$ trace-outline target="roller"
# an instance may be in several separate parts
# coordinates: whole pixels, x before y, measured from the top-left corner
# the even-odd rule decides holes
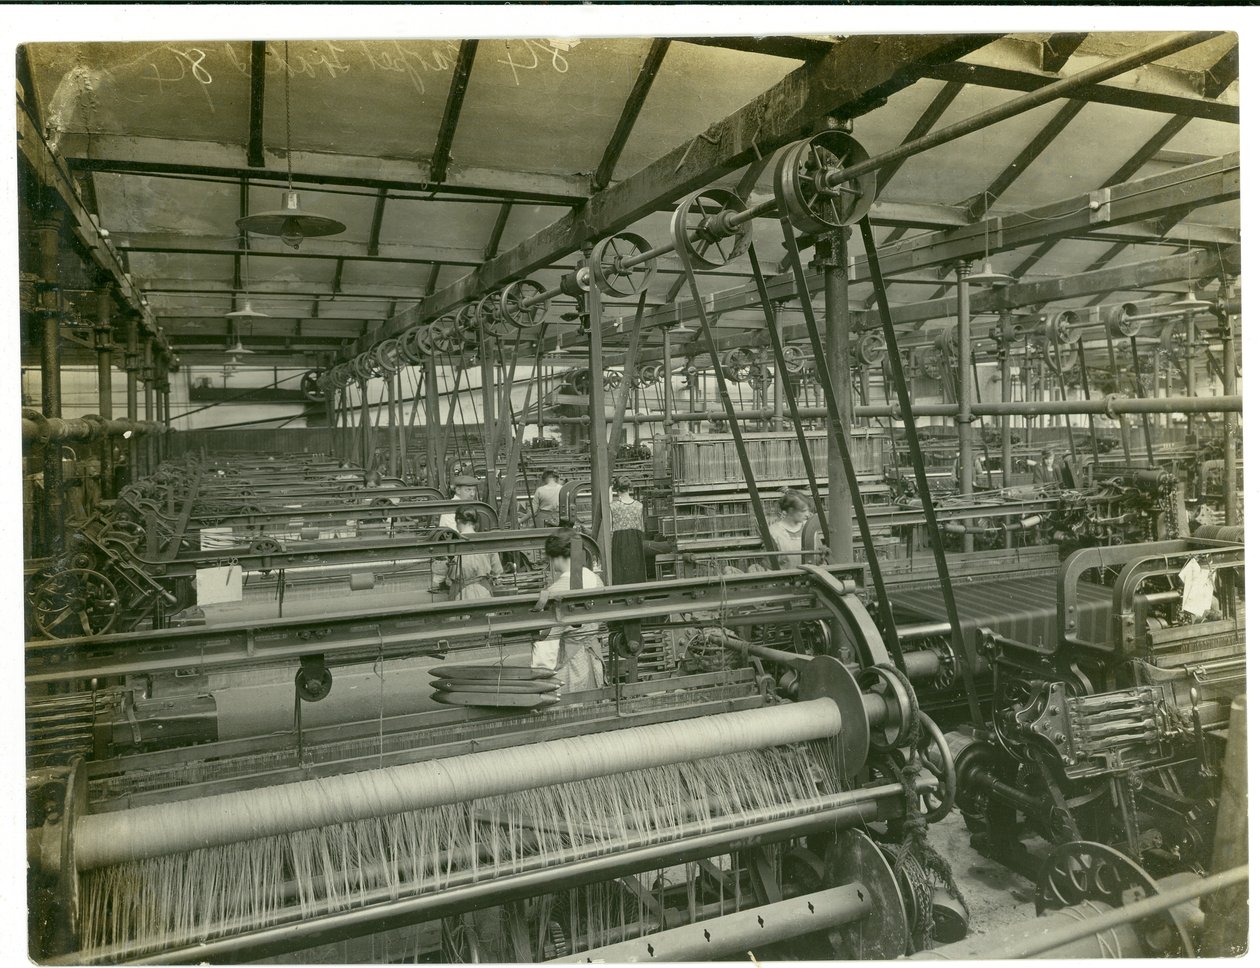
[[[839,736],[845,719],[836,700],[823,697],[788,705],[720,714],[689,721],[683,729],[674,723],[663,723],[411,764],[379,770],[315,779],[258,790],[235,792],[199,799],[78,817],[73,828],[73,865],[80,871],[137,860],[446,805],[634,771]],[[55,871],[62,865],[60,829],[51,825],[39,839],[39,861],[46,870]],[[860,705],[847,715],[866,724]],[[849,760],[851,772],[861,766]]]

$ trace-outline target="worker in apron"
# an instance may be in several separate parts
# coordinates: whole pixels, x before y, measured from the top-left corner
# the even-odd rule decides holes
[[[454,555],[447,569],[452,601],[482,599],[492,597],[495,578],[503,574],[503,569],[499,555],[494,552]],[[476,534],[479,515],[473,507],[459,508],[455,513],[456,526],[460,534]]]
[[[469,475],[456,476],[453,482],[453,500],[464,502],[475,502],[478,497],[478,483],[476,478]],[[430,592],[435,594],[449,588],[447,558],[434,558],[431,565],[432,573]],[[456,516],[459,509],[443,513],[438,519],[438,527],[451,530],[458,531]]]
[[[607,629],[600,623],[587,623],[579,625],[554,625],[548,631],[543,643],[559,641],[553,657],[543,649],[535,648],[535,664],[550,666],[554,662],[555,674],[560,683],[560,696],[602,687],[606,682],[603,638]],[[545,553],[549,561],[553,580],[540,594],[535,610],[543,610],[554,593],[567,591],[574,587],[570,547],[575,532],[566,529],[557,531],[545,540]],[[596,589],[604,587],[602,580],[590,569],[582,567],[577,588]]]

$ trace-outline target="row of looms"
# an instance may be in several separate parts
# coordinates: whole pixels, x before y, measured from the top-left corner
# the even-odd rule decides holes
[[[664,39],[31,44],[19,49],[17,120],[21,225],[28,955],[40,964],[566,962],[1237,955],[1247,949],[1246,635],[1241,433],[1238,37],[1194,32]],[[429,139],[418,162],[396,125],[403,106]]]

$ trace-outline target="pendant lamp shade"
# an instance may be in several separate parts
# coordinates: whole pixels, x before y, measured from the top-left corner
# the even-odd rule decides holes
[[[338,234],[345,231],[346,226],[337,220],[305,211],[301,207],[298,192],[291,189],[282,191],[282,205],[280,209],[244,216],[236,221],[237,228],[250,233],[278,237],[288,246],[298,249],[304,239]]]

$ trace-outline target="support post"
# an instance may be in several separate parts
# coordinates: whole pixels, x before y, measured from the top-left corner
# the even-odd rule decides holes
[[[144,418],[147,423],[155,420],[155,379],[153,341],[146,335],[143,347],[141,378],[144,386]],[[156,467],[156,435],[148,432],[145,436],[145,475],[151,475]]]
[[[447,494],[444,467],[439,463],[438,452],[438,439],[441,429],[439,393],[437,377],[437,363],[435,357],[431,355],[426,359],[425,388],[425,437],[428,472],[428,485],[439,487],[443,494]]]
[[[1238,415],[1232,411],[1224,414],[1224,445],[1222,470],[1225,510],[1225,525],[1230,526],[1238,525],[1238,509],[1236,443],[1238,431]],[[1237,395],[1237,354],[1235,316],[1226,312],[1220,315],[1223,341],[1222,352],[1222,376],[1223,392],[1225,396]]]
[[[403,421],[404,400],[402,387],[403,383],[402,372],[401,368],[395,376],[397,382],[395,396],[397,407],[397,443],[399,471],[400,475],[404,473],[406,468],[407,448],[407,438],[410,428],[410,423],[414,422],[414,415],[412,421]],[[415,408],[413,404],[413,416]]]
[[[360,414],[361,456],[362,468],[366,476],[371,471],[372,455],[372,432],[366,379],[360,379],[358,384],[360,397]]]
[[[96,291],[96,325],[94,331],[97,357],[98,395],[98,413],[106,421],[113,420],[112,375],[112,329],[111,322],[112,300],[111,286],[103,284]],[[100,444],[100,494],[102,499],[110,499],[114,497],[113,442],[109,433],[103,435]]]
[[[1000,372],[1000,385],[1001,401],[1004,405],[1012,401],[1012,379],[1010,353],[1011,342],[1010,337],[1011,315],[1007,310],[999,314],[997,350]],[[1013,471],[1010,415],[1004,414],[1000,418],[1002,481],[1003,488],[1010,488]]]
[[[972,423],[971,326],[969,282],[971,264],[967,261],[959,261],[956,265],[957,282],[958,350],[958,413],[956,420],[959,454],[959,477],[960,493],[965,499],[974,492],[974,475]],[[974,535],[965,532],[962,538],[962,551],[966,553],[974,552]]]
[[[490,338],[483,336],[480,346],[481,368],[481,387],[483,427],[482,431],[483,449],[486,465],[486,501],[493,507],[497,506],[496,466],[497,460],[495,380]]]
[[[665,436],[673,433],[673,392],[672,375],[673,363],[671,330],[667,327],[662,330],[662,370],[664,421],[663,429]]]
[[[392,478],[398,478],[398,463],[399,457],[396,430],[398,422],[397,417],[397,398],[394,374],[387,372],[382,375],[386,386],[387,420],[387,464],[388,476]]]
[[[590,449],[592,492],[592,529],[599,547],[606,581],[611,579],[611,524],[607,435],[603,382],[602,305],[601,295],[597,286],[592,286],[585,296],[585,306],[579,305],[579,314],[585,309],[589,328],[588,371],[590,375],[590,400],[591,408]],[[584,246],[584,257],[589,255],[589,246]]]
[[[125,357],[127,419],[134,425],[138,420],[138,385],[137,381],[141,365],[139,349],[139,317],[133,313],[128,320],[126,352]],[[128,460],[129,480],[134,483],[140,476],[139,466],[140,450],[138,437],[134,433],[128,441]]]
[[[169,383],[167,365],[167,357],[162,353],[155,353],[154,366],[154,381],[156,412],[156,420],[169,428]],[[154,450],[156,457],[156,464],[160,464],[166,457],[168,442],[165,434],[159,435],[150,435],[158,438],[154,444]]]
[[[41,382],[42,410],[46,418],[61,417],[61,341],[60,328],[62,312],[58,252],[62,215],[59,208],[46,213],[37,224],[40,265],[39,314],[42,322],[41,343]],[[46,554],[59,551],[64,545],[64,485],[60,442],[51,439],[43,446],[44,542]]]
[[[849,492],[841,450],[834,440],[842,434],[847,442],[850,437],[852,422],[852,395],[850,385],[850,350],[851,320],[848,303],[847,237],[849,230],[845,228],[819,239],[816,245],[816,255],[823,268],[826,367],[836,390],[836,423],[828,418],[827,476],[828,484],[827,514],[829,559],[834,562],[853,562],[854,495]]]
[[[772,428],[776,431],[784,430],[785,382],[788,374],[776,371],[773,383],[773,419]],[[773,306],[773,326],[781,343],[783,330],[780,304],[776,303]]]

